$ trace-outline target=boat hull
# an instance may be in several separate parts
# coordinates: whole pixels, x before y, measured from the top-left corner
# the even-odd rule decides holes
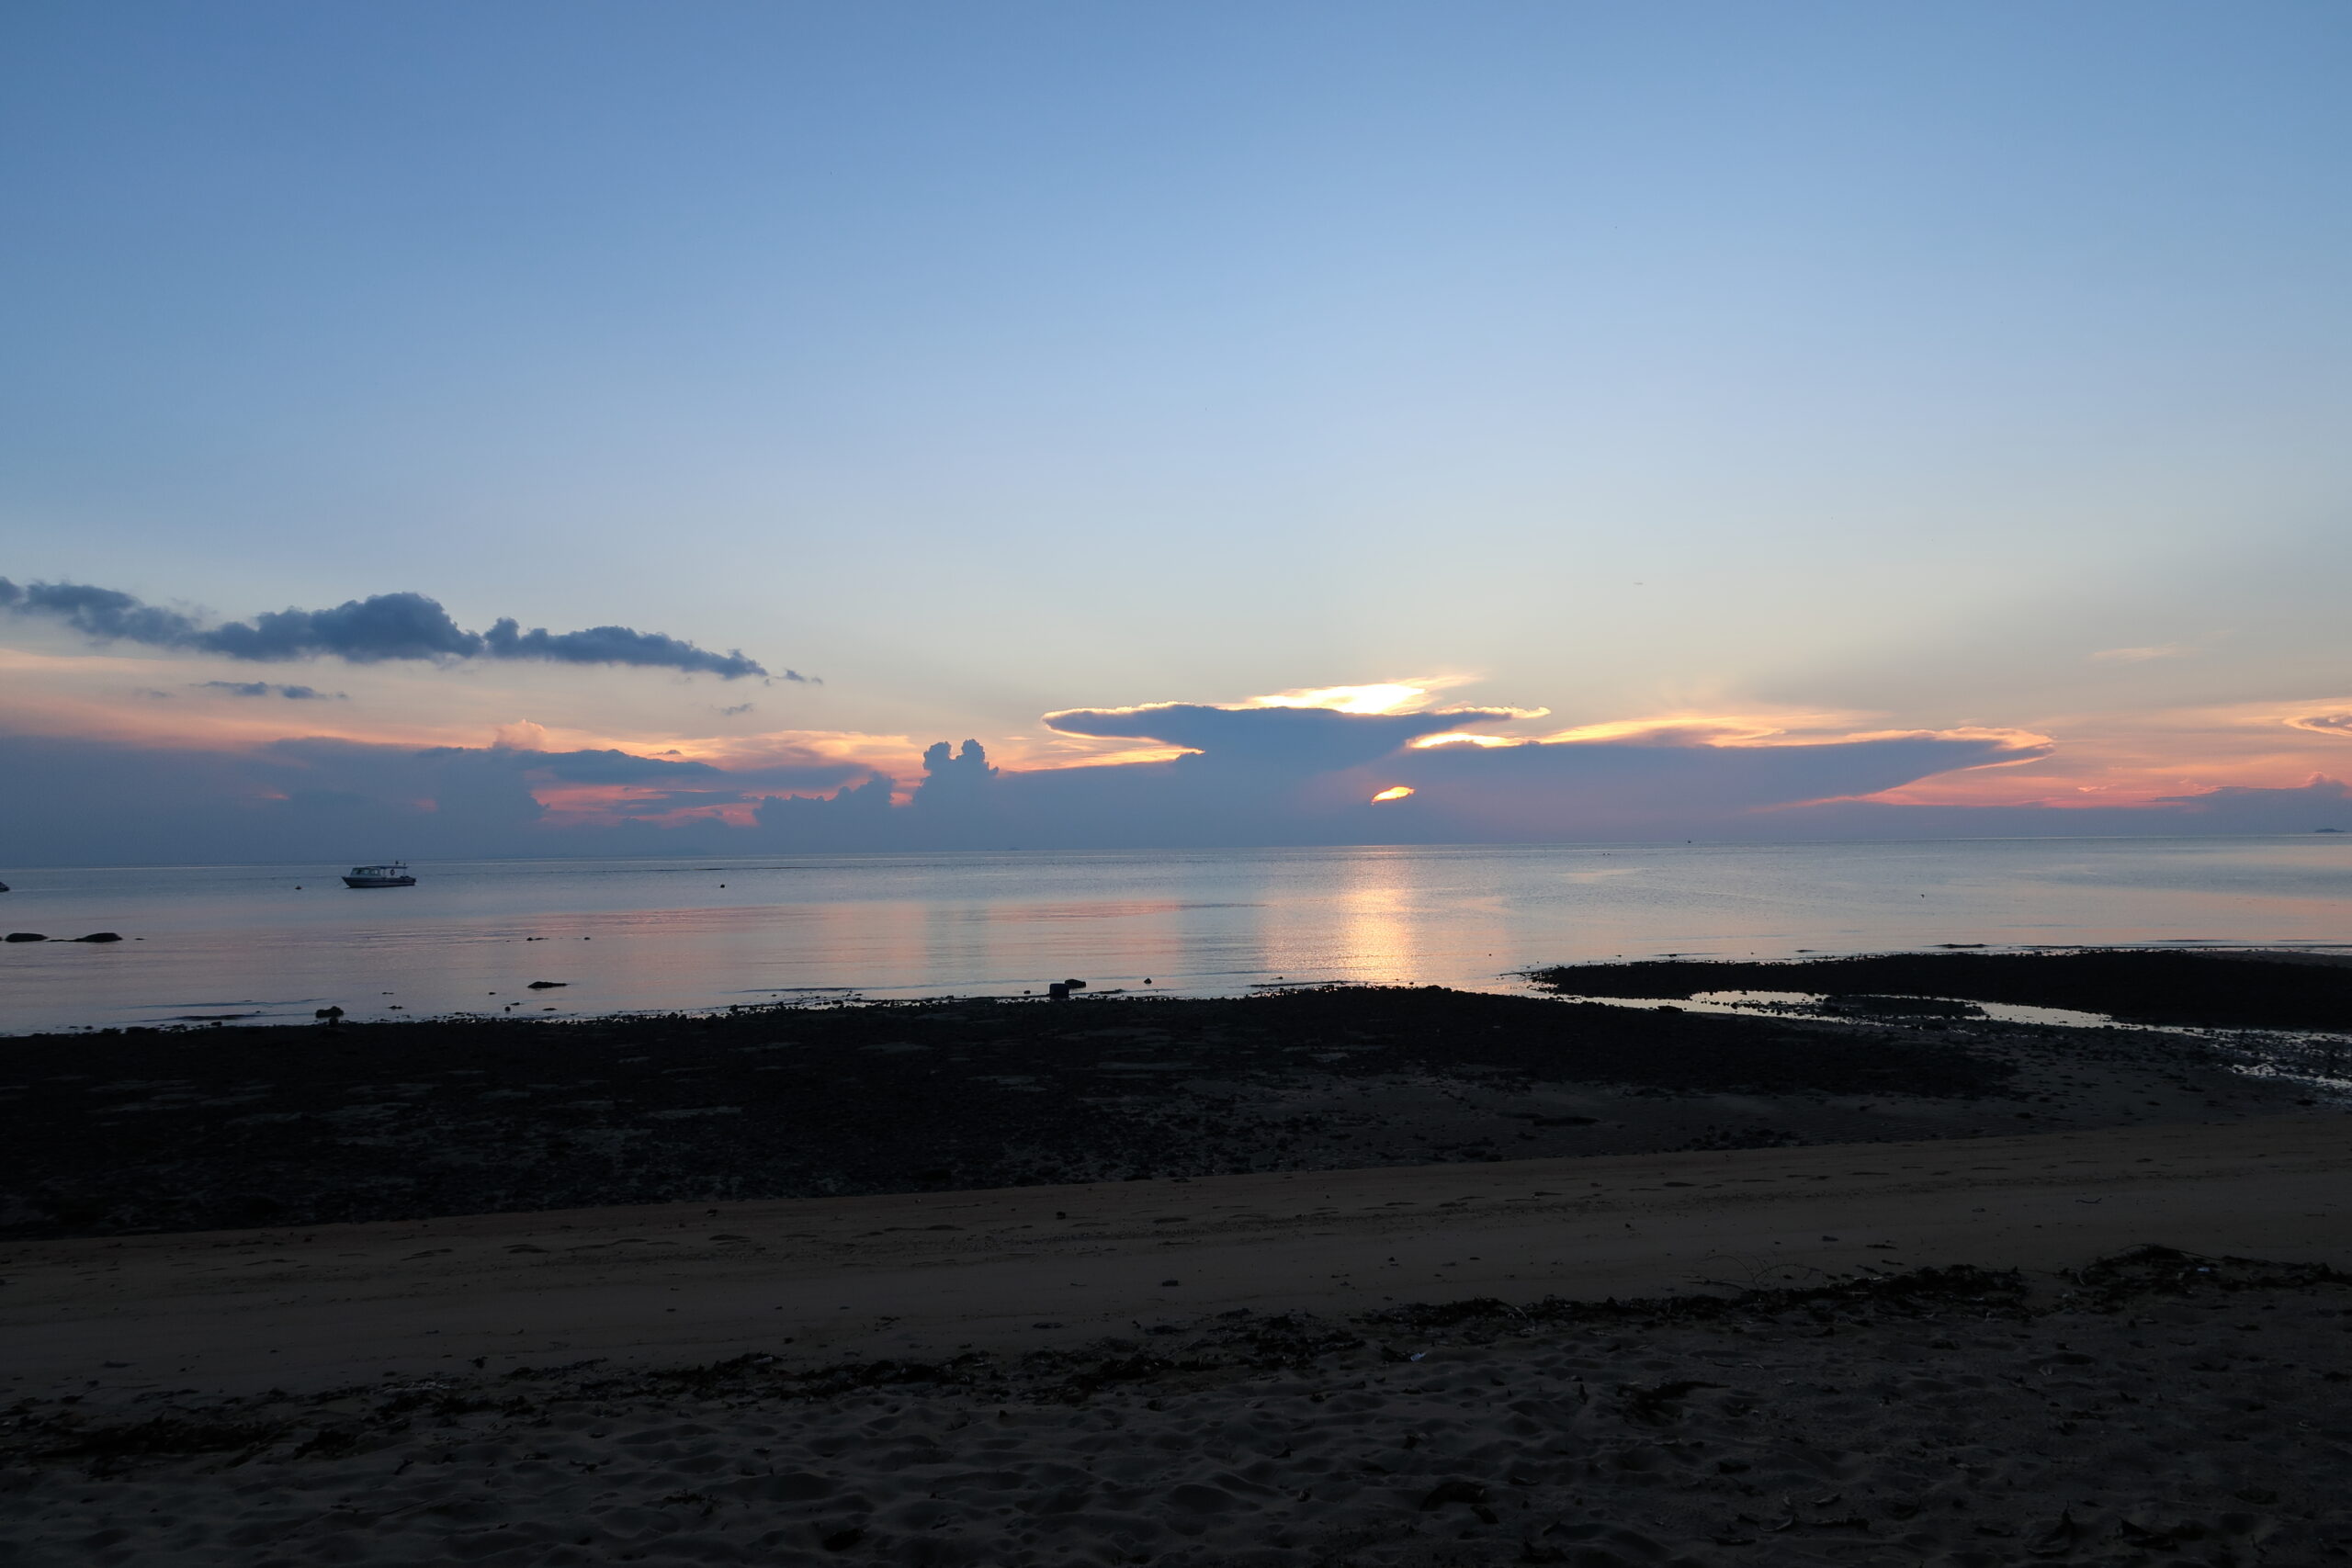
[[[390,878],[368,878],[345,875],[342,879],[348,888],[377,888],[413,886],[417,881],[412,874]]]

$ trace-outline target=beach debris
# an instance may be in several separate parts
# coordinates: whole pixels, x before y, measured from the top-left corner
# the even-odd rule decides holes
[[[47,941],[47,937],[41,933],[21,932],[9,932],[5,939],[7,943],[36,942]]]
[[[569,982],[555,982],[540,980],[531,982],[527,988],[533,989],[560,988],[569,986]]]

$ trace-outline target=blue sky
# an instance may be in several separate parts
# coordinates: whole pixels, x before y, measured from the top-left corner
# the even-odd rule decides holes
[[[922,744],[971,735],[1012,764],[1088,755],[1041,714],[1390,681],[1430,682],[1430,700],[1551,710],[1505,734],[1694,717],[1808,737],[1994,728],[2048,739],[2035,758],[1948,779],[1954,800],[2292,786],[2342,763],[2346,731],[2293,722],[2352,709],[2340,606],[2352,531],[2352,15],[2336,4],[499,5],[34,4],[0,17],[0,574],[104,586],[226,618],[407,591],[440,600],[461,628],[630,626],[820,677],[746,693],[672,671],[481,664],[285,671],[348,699],[262,717],[193,683],[256,673],[0,616],[0,644],[18,651],[0,732],[219,749],[317,733],[482,745],[497,723],[653,754],[859,757],[909,778]]]

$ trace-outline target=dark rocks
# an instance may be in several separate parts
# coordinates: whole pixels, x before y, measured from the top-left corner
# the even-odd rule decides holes
[[[1442,1483],[1427,1494],[1419,1502],[1421,1511],[1434,1511],[1450,1505],[1477,1506],[1487,1502],[1488,1494],[1485,1485],[1463,1479],[1452,1479]]]
[[[109,943],[121,942],[123,938],[118,933],[110,931],[99,931],[71,940],[74,942],[88,943]]]
[[[526,988],[534,989],[560,988],[567,987],[569,982],[555,982],[540,980],[531,982]]]
[[[49,939],[44,934],[27,932],[9,932],[5,938],[6,942],[12,943],[45,942]]]
[[[1904,1095],[1905,1106],[1977,1118],[1980,1098],[2013,1095],[2014,1065],[1984,1047],[1921,1043],[1809,1021],[1672,1014],[1487,994],[1359,987],[1230,998],[1073,998],[747,1009],[720,1015],[597,1018],[572,1022],[472,1019],[367,1022],[345,1017],[331,1038],[320,1026],[213,1030],[199,1052],[178,1033],[30,1035],[7,1042],[16,1095],[0,1111],[0,1193],[21,1194],[25,1208],[0,1217],[0,1237],[228,1228],[248,1222],[239,1195],[266,1190],[285,1205],[271,1223],[308,1224],[547,1209],[1098,1182],[1487,1157],[1495,1130],[1559,1140],[1521,1146],[1547,1155],[1686,1147],[1718,1094]],[[1613,1108],[1600,1125],[1565,1113],[1589,1103]],[[177,1021],[202,1025],[243,1017],[208,1012]],[[2142,1074],[2186,1072],[2168,1055]],[[1819,1141],[1818,1130],[1762,1142]]]
[[[1937,998],[1945,1009],[1958,1002],[1996,1002],[2089,1011],[2132,1022],[2233,1027],[2341,1030],[2352,1017],[2352,968],[2273,960],[2243,953],[2108,950],[2061,953],[1996,954],[1956,952],[1783,962],[1646,962],[1565,965],[1530,972],[1530,979],[1566,996],[1652,998],[1682,998],[1720,990],[1801,991],[1839,999],[1842,1012],[1920,1010],[1920,998]]]

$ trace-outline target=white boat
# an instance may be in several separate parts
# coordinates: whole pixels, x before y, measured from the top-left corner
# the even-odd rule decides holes
[[[384,864],[355,866],[343,879],[347,887],[359,888],[400,887],[414,886],[416,880],[403,863],[396,862]]]

